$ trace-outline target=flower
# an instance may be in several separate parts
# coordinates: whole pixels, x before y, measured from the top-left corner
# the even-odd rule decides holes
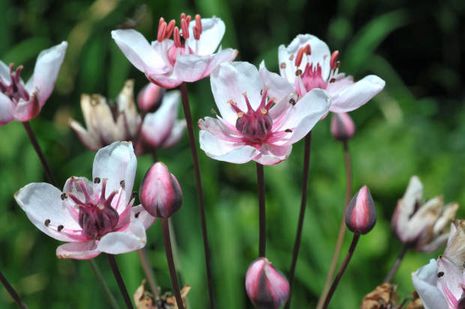
[[[455,309],[464,308],[465,304],[465,296],[464,292],[465,282],[465,274],[464,270],[465,256],[464,254],[465,250],[465,221],[459,220],[451,224],[450,234],[444,254],[436,260],[432,259],[429,264],[422,267],[412,274],[413,283],[426,309],[427,308],[446,308]]]
[[[222,20],[216,17],[203,19],[198,15],[192,20],[191,16],[183,13],[180,17],[179,29],[174,19],[167,23],[161,17],[158,26],[157,40],[150,44],[140,33],[134,30],[112,30],[112,37],[128,59],[136,68],[144,73],[150,81],[164,88],[174,88],[185,82],[195,82],[208,76],[220,63],[231,61],[237,56],[237,50],[231,49],[219,50],[215,55],[214,51],[218,48],[225,31],[225,26]]]
[[[417,176],[413,176],[410,180],[408,187],[403,197],[398,203],[394,212],[391,223],[394,231],[400,241],[418,251],[430,252],[435,250],[446,241],[449,234],[447,228],[450,222],[454,219],[458,208],[458,204],[452,203],[445,206],[441,197],[436,197],[426,202],[423,202],[423,188],[422,184]]]
[[[175,176],[169,172],[167,166],[160,162],[157,162],[148,170],[140,187],[140,201],[145,210],[154,217],[168,218],[180,208],[182,204],[182,190]]]
[[[331,54],[327,44],[313,35],[307,34],[303,35],[298,35],[287,47],[280,45],[278,53],[280,73],[284,77],[294,86],[299,97],[315,88],[323,89],[329,94],[331,103],[330,111],[339,113],[353,111],[366,103],[381,91],[385,85],[385,81],[374,75],[369,75],[357,82],[354,81],[352,76],[347,76],[343,73],[339,73],[339,52],[335,51]]]
[[[245,285],[247,294],[252,303],[258,308],[274,308],[276,309],[282,306],[288,300],[290,287],[288,282],[284,275],[275,269],[272,264],[267,258],[261,257],[254,261],[249,267],[247,271]]]
[[[178,107],[180,100],[180,94],[177,90],[164,94],[161,105],[156,111],[145,115],[142,123],[142,118],[138,113],[135,106],[133,93],[134,83],[132,80],[127,80],[116,100],[116,106],[110,107],[105,98],[100,95],[87,95],[85,94],[81,96],[81,106],[87,128],[82,127],[75,119],[70,119],[70,126],[85,146],[94,151],[113,142],[126,140],[134,142],[138,154],[158,148],[166,148],[172,146],[182,137],[182,133],[186,125],[184,120],[176,120]]]
[[[216,118],[207,117],[199,121],[200,133],[200,145],[207,155],[214,159],[234,163],[243,163],[253,160],[264,165],[274,165],[286,159],[292,150],[292,145],[304,137],[314,126],[323,115],[327,113],[329,106],[328,98],[322,90],[317,89],[310,92],[301,98],[297,104],[292,88],[287,81],[278,75],[270,72],[263,67],[258,71],[254,65],[246,62],[223,63],[211,76],[211,85],[216,104],[221,115]]]
[[[376,211],[374,202],[369,190],[367,186],[363,186],[352,199],[346,209],[345,214],[345,221],[346,225],[353,233],[364,234],[368,233],[374,226],[376,222]]]
[[[94,258],[102,252],[110,254],[119,254],[137,250],[145,246],[146,242],[145,230],[153,223],[154,219],[140,205],[133,207],[134,200],[131,196],[136,170],[137,160],[131,143],[125,142],[117,142],[98,150],[93,163],[92,181],[82,177],[72,177],[67,180],[62,191],[47,183],[32,183],[25,186],[15,194],[15,199],[31,221],[37,228],[49,236],[65,243],[57,248],[56,253],[59,258],[86,259]]]
[[[32,77],[25,84],[21,78],[23,66],[20,66],[15,69],[12,63],[9,67],[0,60],[0,125],[4,125],[14,120],[24,122],[28,121],[37,116],[51,94],[67,49],[67,41],[62,43],[41,52],[37,59]]]

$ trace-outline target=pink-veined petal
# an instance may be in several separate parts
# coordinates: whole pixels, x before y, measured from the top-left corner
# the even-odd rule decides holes
[[[19,121],[24,122],[28,121],[36,117],[40,112],[41,107],[39,103],[39,101],[36,95],[37,94],[33,94],[30,99],[31,100],[27,101],[21,99],[15,107],[14,107],[13,111],[13,115],[15,119]]]
[[[136,220],[132,220],[126,230],[115,232],[109,233],[102,237],[97,244],[97,250],[110,254],[121,254],[134,251],[140,249],[144,247],[146,243],[146,235],[144,226],[141,221]]]
[[[163,56],[156,52],[156,51],[149,43],[142,34],[132,29],[128,29],[126,30],[115,30],[111,32],[112,37],[121,50],[127,58],[137,69],[146,74],[163,74],[169,71],[170,69]]]
[[[19,190],[15,195],[15,199],[32,223],[40,230],[51,237],[61,241],[72,242],[77,242],[82,229],[72,216],[61,198],[62,191],[47,183],[31,183]],[[59,233],[58,229],[59,225],[63,227]]]
[[[148,74],[146,75],[149,80],[150,81],[155,84],[163,88],[168,89],[172,89],[177,87],[184,82],[182,80],[176,76],[171,72],[172,73],[164,75],[154,74]]]
[[[108,178],[107,187],[107,192],[118,191],[121,186],[121,182],[124,181],[124,185],[126,197],[126,202],[128,202],[131,198],[135,175],[136,171],[137,161],[132,144],[129,142],[115,142],[99,150],[95,157],[93,165],[93,173],[92,171],[93,178],[98,177],[101,179]]]
[[[190,23],[189,28],[190,36],[187,42],[189,46],[196,54],[201,55],[209,55],[213,53],[218,47],[224,35],[225,31],[225,24],[220,18],[215,17],[211,18],[201,18],[202,28],[202,32],[199,40],[195,40],[193,30],[196,22],[194,18]]]
[[[66,243],[60,246],[56,249],[56,253],[57,257],[63,259],[67,259],[86,260],[91,259],[99,255],[100,251],[96,250],[97,248],[96,242],[93,240],[87,242],[73,243]]]
[[[28,90],[30,94],[37,92],[38,100],[41,108],[52,93],[59,71],[63,62],[68,44],[65,42],[64,42],[41,52],[38,57],[35,66],[33,75],[31,78],[32,82],[28,82],[28,86],[33,88]]]
[[[458,304],[464,292],[463,285],[463,267],[460,267],[454,263],[445,256],[443,256],[437,259],[437,286],[441,291],[449,305],[449,308],[458,308]]]
[[[385,85],[385,81],[374,75],[369,75],[351,85],[350,84],[345,87],[340,87],[339,91],[331,95],[331,104],[330,111],[335,112],[349,112],[354,110],[365,104],[381,91],[382,91]],[[339,87],[330,85],[328,91],[333,92],[330,87]],[[333,83],[337,85],[337,82]]]
[[[285,144],[280,146],[267,144],[265,144],[258,150],[257,155],[252,159],[255,161],[263,165],[275,165],[287,159],[290,154],[292,150],[292,144]]]
[[[2,93],[0,91],[0,126],[6,124],[10,122],[14,119],[13,112],[13,104],[9,98]]]
[[[412,274],[412,278],[413,284],[423,303],[426,309],[433,309],[446,308],[448,307],[445,299],[440,290],[436,287],[437,281],[437,270],[438,268],[436,260],[432,259],[428,262],[430,263],[422,267]]]

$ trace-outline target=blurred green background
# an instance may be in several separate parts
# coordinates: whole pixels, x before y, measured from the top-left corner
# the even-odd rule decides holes
[[[359,78],[369,73],[377,74],[387,81],[386,89],[370,103],[352,114],[359,132],[350,144],[353,157],[354,190],[365,184],[369,186],[376,202],[379,217],[375,229],[360,241],[360,245],[332,303],[332,308],[357,308],[362,297],[382,281],[400,249],[400,245],[390,230],[390,219],[397,200],[401,197],[411,175],[416,174],[424,181],[426,197],[443,194],[446,201],[465,203],[464,177],[465,131],[464,86],[465,2],[460,0],[431,1],[384,0],[378,1],[335,1],[331,3],[319,1],[210,0],[116,1],[0,0],[0,57],[5,63],[25,64],[24,78],[31,74],[37,53],[66,39],[70,44],[54,93],[40,115],[32,124],[61,184],[71,175],[90,177],[93,155],[82,146],[66,124],[70,116],[82,120],[79,103],[80,94],[98,92],[114,99],[126,78],[135,78],[137,90],[146,85],[145,77],[130,65],[110,37],[110,30],[120,27],[135,27],[150,39],[155,39],[158,17],[177,18],[182,11],[222,17],[228,27],[222,46],[238,48],[239,58],[257,64],[264,58],[269,69],[277,69],[277,46],[289,43],[298,33],[312,33],[327,41],[332,49],[340,49],[342,56],[342,70]],[[19,291],[30,308],[85,308],[108,307],[104,294],[95,280],[88,263],[56,259],[55,252],[58,242],[39,232],[29,221],[11,196],[26,183],[44,181],[44,173],[20,123],[12,123],[0,128],[0,268]],[[218,308],[250,308],[244,289],[244,274],[249,264],[257,255],[258,236],[255,168],[253,164],[235,165],[213,161],[201,153],[201,162],[207,199],[209,236],[212,244]],[[345,187],[341,145],[333,140],[329,132],[329,120],[324,120],[314,130],[314,134],[308,206],[292,304],[292,308],[313,308],[320,293],[334,245],[344,202]],[[182,283],[192,285],[189,301],[192,308],[206,308],[207,298],[202,246],[189,148],[185,137],[174,149],[159,151],[159,156],[180,180],[185,196],[184,206],[174,218]],[[300,198],[303,144],[298,143],[288,161],[265,169],[267,190],[268,258],[284,273],[289,267]],[[149,232],[148,248],[158,282],[166,290],[170,285],[159,228],[157,223]],[[395,279],[401,298],[408,297],[413,289],[409,274],[437,254],[408,254]],[[211,114],[214,103],[207,79],[189,86],[194,120]],[[142,274],[136,253],[117,257],[131,294],[141,282]],[[100,256],[97,261],[114,292],[118,291],[105,259]],[[139,158],[138,183],[151,163],[151,157]],[[0,308],[15,307],[4,290],[0,287]],[[348,247],[349,234],[343,252]]]

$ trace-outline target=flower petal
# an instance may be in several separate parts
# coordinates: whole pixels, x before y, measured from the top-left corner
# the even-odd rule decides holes
[[[182,137],[184,133],[184,131],[186,127],[186,122],[183,118],[183,120],[177,120],[174,125],[169,135],[162,145],[162,148],[168,148],[174,146]]]
[[[116,191],[120,189],[122,180],[124,183],[126,198],[127,203],[131,198],[137,164],[137,159],[131,142],[115,142],[110,145],[100,149],[96,154],[93,165],[93,178],[98,177],[101,179],[108,178],[107,187],[107,192]]]
[[[142,136],[149,145],[155,148],[160,147],[169,136],[173,128],[178,112],[178,108],[180,101],[180,91],[173,91],[165,93],[162,104],[156,112],[147,114],[144,120],[141,131]]]
[[[458,305],[460,299],[461,299],[464,292],[463,287],[463,267],[460,267],[444,256],[438,258],[437,265],[437,286],[441,291],[449,305],[449,308],[459,308]]]
[[[6,124],[10,122],[14,119],[13,112],[13,105],[10,99],[2,93],[0,93],[0,126]]]
[[[31,85],[32,89],[28,89],[29,93],[31,94],[37,91],[38,100],[41,108],[43,106],[51,94],[53,90],[59,71],[63,62],[68,44],[65,42],[62,43],[41,52],[38,57],[35,66],[33,76],[31,77],[32,83],[28,81],[28,85]]]
[[[75,133],[81,142],[85,146],[90,150],[92,151],[96,151],[102,146],[99,140],[95,135],[88,131],[79,123],[73,119],[70,119],[69,124],[70,127]]]
[[[125,30],[115,30],[111,32],[112,37],[127,58],[137,69],[146,74],[162,74],[167,72],[171,69],[164,60],[162,56],[158,53],[155,50],[144,37],[142,34],[132,29],[127,29]]]
[[[334,94],[331,97],[331,104],[330,111],[335,112],[349,112],[354,110],[365,104],[381,91],[382,91],[385,85],[385,81],[374,75],[368,75],[354,84],[348,85],[345,87],[340,87],[337,92],[331,90],[331,87],[339,87],[338,85],[333,86],[330,84],[327,91]],[[337,82],[333,83],[337,84]]]
[[[281,146],[265,144],[258,150],[258,154],[252,159],[255,161],[263,165],[275,165],[287,159],[290,154],[292,150],[292,144],[285,144]]]
[[[194,18],[190,23],[189,28],[190,36],[187,42],[189,46],[196,54],[201,55],[211,55],[218,47],[224,35],[225,31],[225,24],[220,18],[215,17],[211,18],[201,18],[202,28],[202,32],[199,40],[195,40],[193,30],[196,22]]]
[[[167,75],[159,74],[147,74],[147,79],[148,77],[149,81],[163,88],[168,89],[172,89],[178,87],[181,83],[182,85],[183,81],[172,73],[170,74],[165,74]]]
[[[51,237],[61,241],[72,242],[76,242],[82,229],[79,225],[73,218],[70,212],[62,201],[61,197],[62,191],[47,183],[31,183],[19,190],[15,195],[15,199],[32,223],[40,230]],[[58,225],[63,227],[60,232],[57,229]]]
[[[239,143],[227,141],[220,138],[205,130],[201,130],[199,134],[200,134],[200,147],[209,157],[217,160],[222,161],[239,164],[245,163],[250,161],[256,154],[256,150],[254,147]]]
[[[14,107],[13,114],[14,118],[19,121],[24,122],[28,121],[36,117],[40,112],[41,107],[37,95],[38,91],[31,96],[30,101],[26,101],[21,99],[18,104]]]
[[[144,227],[146,229],[147,229],[154,223],[155,219],[155,217],[151,216],[144,208],[142,205],[138,205],[131,208],[131,220],[135,221],[139,221]]]
[[[289,97],[294,90],[292,86],[286,79],[275,73],[268,71],[263,61],[260,66],[259,73],[265,87],[268,91],[268,96],[272,98],[276,103],[285,100],[289,100]]]
[[[437,268],[438,270],[437,262],[433,259],[431,259],[429,264],[422,267],[412,274],[412,278],[413,284],[423,303],[426,309],[431,309],[448,308],[446,301],[441,292],[436,286],[437,280]]]
[[[65,259],[69,259],[86,260],[91,259],[99,255],[100,251],[96,250],[97,246],[95,241],[93,240],[87,242],[73,243],[66,243],[60,246],[56,250],[56,254],[58,258]]]
[[[223,119],[233,125],[235,125],[237,114],[231,107],[229,101],[234,101],[241,110],[246,111],[246,104],[242,95],[246,93],[252,105],[252,107],[257,108],[260,102],[261,97],[260,93],[263,87],[257,68],[253,65],[247,62],[232,62],[230,63],[222,63],[211,75],[211,86],[216,104]]]
[[[100,240],[97,245],[97,250],[110,254],[120,254],[134,251],[140,249],[144,247],[146,243],[146,236],[145,229],[142,223],[138,221],[133,220],[129,225],[126,230],[122,231],[109,233],[104,236]]]

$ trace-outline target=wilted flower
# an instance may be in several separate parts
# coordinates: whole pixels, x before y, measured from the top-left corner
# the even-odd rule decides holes
[[[446,241],[449,234],[447,227],[454,218],[458,208],[458,204],[454,203],[445,206],[441,197],[437,197],[423,203],[423,188],[422,184],[417,176],[413,176],[410,180],[408,187],[403,197],[398,203],[392,218],[392,227],[400,241],[418,251],[430,252],[435,250]]]
[[[252,303],[258,308],[278,308],[285,304],[289,296],[290,287],[288,282],[284,275],[275,269],[270,261],[266,258],[262,257],[254,261],[249,267],[247,271],[245,285],[247,294]]]
[[[298,105],[293,95],[293,90],[287,81],[276,74],[268,72],[263,66],[259,72],[254,65],[246,62],[223,63],[211,76],[211,85],[216,104],[222,117],[212,118],[208,117],[199,121],[201,149],[210,157],[217,160],[235,163],[243,163],[253,160],[264,165],[273,165],[285,160],[289,155],[292,149],[292,145],[304,137],[327,111],[329,106],[328,99],[324,92],[318,89],[310,92],[299,100]]]
[[[220,43],[225,31],[225,26],[222,20],[216,17],[203,19],[198,15],[192,20],[191,16],[183,13],[180,17],[180,26],[176,26],[175,19],[167,23],[161,17],[158,26],[157,40],[150,44],[140,33],[134,30],[118,30],[112,31],[112,37],[128,59],[136,68],[144,73],[150,81],[164,88],[174,88],[185,82],[194,82],[208,76],[222,62],[232,61],[237,56],[237,51],[233,49],[221,50],[214,54]]]
[[[346,141],[350,139],[354,136],[356,130],[355,125],[352,119],[348,113],[333,113],[331,120],[331,132],[334,138],[340,141]]]
[[[0,61],[0,125],[6,124],[14,120],[24,122],[28,121],[37,116],[51,94],[57,77],[64,58],[67,47],[67,41],[41,52],[37,59],[32,77],[25,84],[21,78],[21,73],[24,66],[20,66],[15,69],[13,65],[8,66]]]
[[[311,90],[316,88],[323,89],[327,92],[330,98],[331,105],[329,110],[332,112],[348,112],[356,109],[366,103],[383,89],[385,85],[385,81],[374,75],[369,75],[355,83],[352,76],[347,76],[343,73],[339,73],[339,52],[335,51],[331,54],[327,44],[316,37],[309,34],[297,36],[288,47],[281,45],[278,52],[280,71],[281,75],[287,79],[295,88],[296,92],[300,96]]]
[[[165,92],[165,89],[158,86],[152,83],[148,83],[139,93],[137,97],[137,102],[139,109],[143,112],[147,113],[155,111],[161,103],[161,99],[162,99]]]
[[[81,100],[81,106],[87,129],[83,128],[78,122],[72,119],[70,121],[70,126],[75,132],[83,144],[89,149],[94,151],[104,146],[116,141],[132,141],[136,146],[136,151],[138,154],[151,149],[170,147],[178,141],[181,137],[185,124],[185,120],[176,120],[178,108],[180,100],[180,93],[177,91],[168,92],[163,97],[161,105],[155,112],[146,114],[141,125],[141,117],[138,113],[135,106],[133,90],[135,83],[131,80],[127,80],[116,100],[115,106],[110,106],[105,98],[99,95],[82,95]]]
[[[145,210],[155,217],[168,218],[182,206],[182,190],[175,176],[169,172],[168,168],[162,162],[157,162],[148,170],[140,187],[140,201]]]
[[[49,236],[66,243],[58,247],[56,253],[59,258],[90,259],[103,252],[111,254],[119,254],[137,250],[145,246],[146,240],[145,230],[153,223],[154,218],[145,211],[142,206],[133,207],[132,191],[136,169],[137,161],[131,143],[123,142],[117,142],[99,150],[95,157],[93,167],[93,182],[83,177],[72,177],[68,179],[62,191],[47,183],[32,183],[24,187],[15,194],[15,199],[31,221],[36,227]]]
[[[369,190],[367,186],[363,186],[352,199],[346,209],[345,214],[345,221],[346,225],[352,232],[360,234],[366,234],[372,229],[376,222],[376,211],[374,202]]]
[[[396,308],[397,302],[398,297],[396,291],[396,286],[388,283],[384,283],[378,286],[377,286],[375,290],[371,292],[364,296],[363,301],[362,299],[361,309],[381,309]]]

